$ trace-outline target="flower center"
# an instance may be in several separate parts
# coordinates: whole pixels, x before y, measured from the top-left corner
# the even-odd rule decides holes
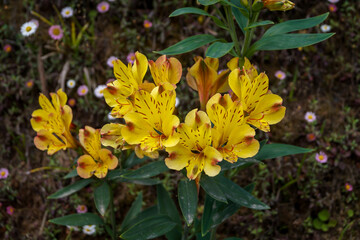
[[[104,4],[102,7],[101,5],[101,8],[104,12],[106,10],[106,6]]]
[[[60,30],[58,28],[54,28],[56,29],[52,29],[54,30],[52,31],[54,35],[58,36],[60,34]]]
[[[68,15],[70,14],[70,11],[66,11],[65,14]]]
[[[31,26],[27,26],[25,30],[27,31],[25,32],[29,32],[33,29],[32,28]]]
[[[5,172],[3,170],[1,173],[1,176],[5,176]]]
[[[321,154],[319,157],[319,160],[323,160],[324,158],[323,154],[322,156]]]
[[[309,119],[313,119],[313,116],[311,115],[308,116]]]

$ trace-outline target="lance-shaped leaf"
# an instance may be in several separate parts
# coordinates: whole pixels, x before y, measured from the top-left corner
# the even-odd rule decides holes
[[[103,184],[97,187],[94,191],[94,199],[95,205],[97,209],[103,217],[109,204],[111,199],[110,194],[110,188],[107,182],[104,182]]]
[[[246,56],[251,57],[256,51],[263,50],[279,50],[290,49],[309,46],[318,43],[327,39],[334,35],[334,33],[320,33],[318,34],[286,34],[274,35],[263,37],[252,45],[246,53]]]
[[[49,222],[60,225],[69,226],[75,226],[94,225],[101,225],[105,222],[97,215],[92,213],[83,213],[81,214],[73,214],[53,219],[49,220]]]
[[[217,40],[214,36],[207,34],[202,34],[198,35],[192,36],[181,41],[161,51],[155,51],[156,53],[166,55],[175,55],[184,53],[189,52],[207,44],[211,43]]]
[[[203,175],[200,180],[200,184],[203,189],[204,189],[206,193],[216,200],[222,202],[227,203],[227,200],[225,195],[221,189],[217,184],[213,178],[205,175]]]
[[[198,0],[199,3],[205,6],[207,6],[215,4],[221,1],[222,0]]]
[[[48,196],[48,199],[56,199],[66,197],[80,190],[85,187],[89,184],[95,180],[92,179],[82,179],[68,186],[61,189],[55,193]]]
[[[269,209],[269,206],[268,206],[257,199],[252,195],[248,192],[235,183],[225,177],[221,175],[219,175],[214,178],[217,183],[221,188],[228,200],[230,200],[237,204],[238,204],[245,207],[258,210],[262,210]]]
[[[148,239],[152,239],[163,235],[170,231],[175,227],[176,223],[171,220],[168,216],[160,215],[154,217],[146,219],[138,223],[123,233],[120,237],[123,239],[129,240]]]
[[[137,196],[135,200],[132,204],[125,217],[121,225],[120,231],[122,231],[129,226],[129,222],[130,224],[132,220],[136,218],[139,213],[141,212],[142,202],[143,198],[142,197],[142,192],[140,192],[138,196]]]
[[[288,33],[313,27],[321,23],[328,17],[329,13],[326,13],[315,17],[303,19],[299,19],[286,21],[275,25],[268,29],[263,36],[263,37]]]
[[[178,191],[178,196],[180,208],[188,226],[190,226],[192,223],[196,215],[197,204],[198,200],[197,189],[195,182],[196,181],[183,180],[179,182]]]
[[[212,43],[208,48],[205,55],[206,55],[206,57],[216,58],[220,58],[221,57],[228,53],[234,47],[234,43],[233,42],[229,43],[219,42],[214,42],[216,43]]]
[[[266,159],[270,159],[283,156],[299,154],[312,152],[313,150],[314,149],[310,149],[298,147],[293,145],[285,144],[280,144],[274,143],[272,144],[267,144],[263,146],[254,158],[261,161]]]
[[[176,10],[169,15],[169,17],[173,17],[186,14],[200,14],[198,15],[212,16],[209,13],[201,9],[192,7],[184,7],[186,8],[181,8]]]
[[[71,178],[77,176],[78,176],[77,171],[77,169],[72,169],[74,170],[71,170],[68,174],[63,177],[65,179]]]
[[[140,164],[144,162],[148,159],[149,159],[148,157],[138,158],[136,154],[134,153],[136,152],[132,152],[126,160],[124,166],[126,168],[130,168],[138,164]]]
[[[168,170],[167,166],[166,166],[164,161],[159,161],[155,162],[152,162],[141,167],[135,170],[125,173],[122,177],[129,179],[138,179],[149,178],[155,176]]]
[[[270,24],[274,24],[274,22],[268,20],[264,20],[266,21],[255,22],[246,27],[245,30],[246,30],[257,27],[262,26],[268,25]]]

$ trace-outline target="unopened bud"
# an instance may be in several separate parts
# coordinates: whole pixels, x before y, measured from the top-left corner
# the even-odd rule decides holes
[[[296,5],[292,2],[287,0],[263,0],[264,7],[268,8],[271,11],[285,11],[293,9],[295,6]]]

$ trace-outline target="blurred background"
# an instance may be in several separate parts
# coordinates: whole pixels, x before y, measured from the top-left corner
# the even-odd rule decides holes
[[[90,188],[70,197],[58,200],[48,200],[47,196],[72,182],[62,178],[69,170],[73,161],[77,155],[75,151],[59,152],[51,157],[34,147],[33,139],[36,134],[30,126],[31,113],[39,108],[38,97],[40,92],[47,94],[61,88],[67,93],[74,117],[73,123],[79,128],[88,125],[98,129],[112,120],[109,116],[110,110],[98,90],[114,77],[109,57],[115,57],[124,62],[132,61],[133,52],[139,51],[154,61],[160,56],[154,53],[192,35],[206,33],[230,39],[229,35],[212,23],[209,18],[196,15],[185,15],[173,18],[167,17],[177,8],[190,6],[204,8],[194,1],[168,0],[115,0],[106,2],[96,1],[0,0],[0,230],[0,239],[65,239],[69,232],[68,228],[48,223],[48,219],[78,212],[83,205],[91,212],[96,212]],[[290,19],[311,17],[330,12],[329,16],[322,25],[309,29],[308,32],[335,32],[335,36],[316,45],[298,49],[257,53],[251,60],[261,72],[265,71],[269,77],[271,91],[281,96],[288,111],[282,122],[272,127],[268,137],[270,142],[285,143],[314,149],[313,153],[270,160],[242,171],[236,177],[236,182],[244,186],[252,182],[256,183],[254,195],[270,206],[271,210],[257,211],[243,208],[218,228],[219,240],[234,235],[246,239],[360,239],[360,204],[359,200],[360,160],[360,126],[359,122],[360,90],[360,1],[352,0],[329,1],[295,0],[296,8],[286,12],[261,11],[260,20],[271,20],[276,23]],[[197,94],[185,82],[186,70],[194,64],[194,56],[204,56],[206,46],[192,52],[176,56],[181,61],[183,68],[183,77],[176,90],[179,101],[177,111],[182,121],[189,110],[199,107]],[[156,187],[144,187],[132,184],[122,184],[116,187],[117,218],[121,220],[139,191],[144,193],[144,207],[155,202]],[[163,176],[165,184],[169,190],[176,191],[177,173],[171,171]],[[22,25],[28,21],[36,25],[34,33],[21,31]],[[97,229],[91,239],[104,239],[104,229]],[[72,239],[82,239],[87,236],[80,231],[72,233]],[[220,58],[220,69],[224,69],[231,56]],[[257,28],[255,36],[260,36],[267,28]],[[68,6],[72,8],[72,16],[66,17],[71,13],[62,10]],[[58,30],[50,29],[50,25],[58,25]],[[151,80],[149,71],[145,79]]]

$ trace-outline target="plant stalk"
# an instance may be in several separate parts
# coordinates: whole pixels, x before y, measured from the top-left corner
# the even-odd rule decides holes
[[[238,56],[241,56],[241,52],[240,45],[236,31],[235,27],[232,13],[231,8],[231,6],[224,7],[225,9],[225,11],[227,22],[229,29],[232,40],[234,43],[235,48],[235,52],[236,52]]]
[[[184,228],[181,240],[187,240],[188,238],[189,227],[188,226],[186,222],[185,223]]]
[[[113,192],[111,188],[110,182],[108,182],[108,183],[110,187],[110,212],[111,210],[110,214],[112,229],[112,240],[116,240],[117,239],[116,236],[117,236],[116,229],[116,223],[114,207],[114,201]]]

